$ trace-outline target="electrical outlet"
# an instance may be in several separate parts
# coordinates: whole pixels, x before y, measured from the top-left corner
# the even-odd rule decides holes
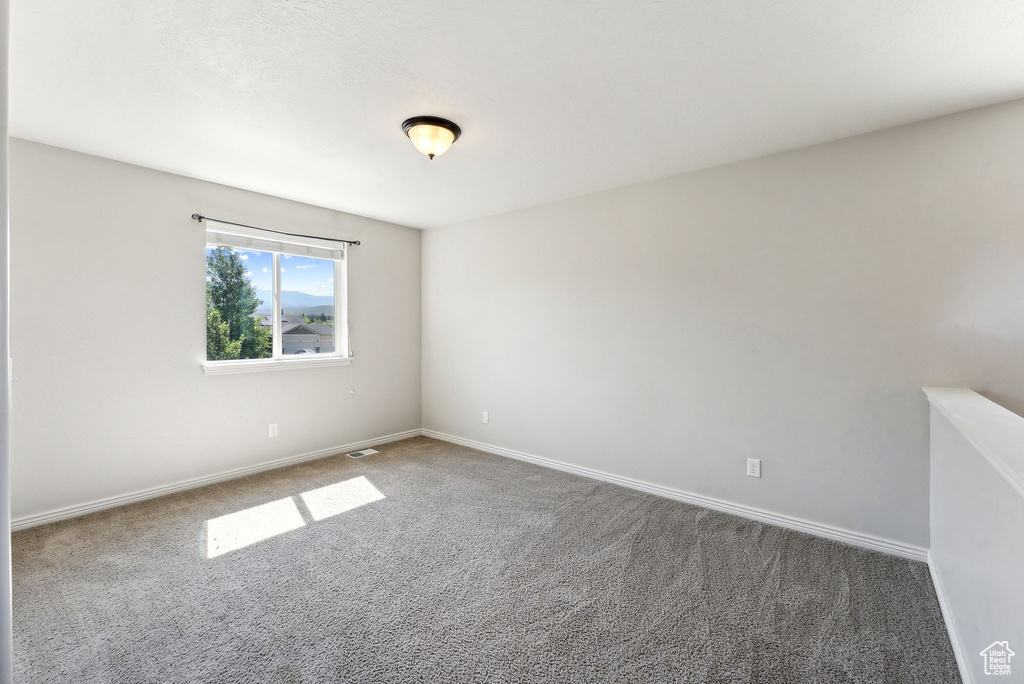
[[[760,478],[761,476],[761,460],[759,459],[748,458],[747,463],[746,474],[751,477]]]
[[[487,410],[482,413],[482,423],[486,424],[489,422],[489,418]]]
[[[278,436],[278,423],[273,423],[269,425],[269,438],[273,438]]]

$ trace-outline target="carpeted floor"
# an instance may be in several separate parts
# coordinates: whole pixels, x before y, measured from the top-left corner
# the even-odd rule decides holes
[[[429,439],[418,438],[379,447],[381,453],[361,460],[332,457],[20,532],[14,535],[15,672],[20,684],[51,682],[709,682],[922,682],[960,682],[926,566]]]

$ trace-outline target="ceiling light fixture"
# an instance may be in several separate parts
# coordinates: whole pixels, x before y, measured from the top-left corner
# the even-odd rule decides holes
[[[410,118],[403,122],[402,129],[419,151],[432,159],[436,156],[443,154],[461,135],[461,130],[459,126],[449,120],[432,116],[419,116]]]

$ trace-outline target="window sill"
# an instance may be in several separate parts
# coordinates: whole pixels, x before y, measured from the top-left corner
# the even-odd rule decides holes
[[[202,367],[204,375],[214,375],[257,372],[302,368],[316,368],[332,366],[347,366],[351,364],[351,358],[338,356],[325,356],[317,358],[285,359],[267,359],[232,361],[213,361],[204,363]]]

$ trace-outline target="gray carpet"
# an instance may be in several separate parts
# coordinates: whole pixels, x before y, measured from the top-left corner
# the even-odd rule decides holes
[[[380,454],[360,460],[332,457],[20,532],[13,536],[16,682],[562,682],[959,682],[956,667],[926,566],[425,438],[380,446]],[[290,530],[234,550],[254,531]]]

